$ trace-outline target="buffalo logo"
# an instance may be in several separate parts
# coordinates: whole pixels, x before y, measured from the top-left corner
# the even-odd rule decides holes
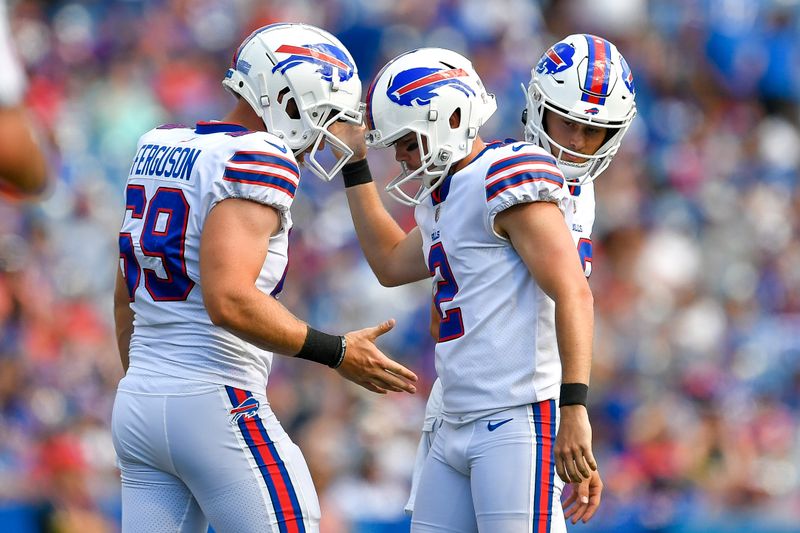
[[[599,109],[595,107],[591,108],[589,108],[585,110],[584,111],[585,114],[592,115],[596,115],[599,113]]]
[[[232,424],[236,424],[242,417],[248,418],[252,418],[257,415],[260,404],[259,404],[258,400],[253,397],[249,397],[243,401],[236,407],[230,410]]]
[[[631,94],[635,94],[635,89],[633,76],[630,68],[625,59],[620,56],[621,63],[622,69],[622,77],[625,85]]]
[[[288,58],[281,61],[273,67],[272,72],[279,70],[282,75],[289,69],[305,62],[314,64],[320,67],[317,71],[325,81],[333,81],[334,67],[338,72],[339,81],[344,82],[350,79],[355,71],[355,67],[345,52],[334,45],[321,43],[298,46],[290,45],[282,45],[277,49],[276,53],[290,54]]]
[[[475,92],[469,85],[458,79],[469,75],[465,70],[458,68],[444,69],[419,67],[406,70],[398,74],[392,81],[387,90],[388,97],[397,104],[405,106],[420,105],[428,105],[433,98],[438,96],[437,89],[446,86],[450,86],[469,96],[474,96]]]
[[[572,44],[564,42],[559,42],[549,49],[542,57],[536,67],[536,73],[551,75],[565,70],[573,65],[573,57],[575,53],[575,49]]]

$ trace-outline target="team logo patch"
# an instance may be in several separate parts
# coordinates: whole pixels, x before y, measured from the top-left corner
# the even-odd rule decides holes
[[[232,424],[236,424],[243,417],[248,418],[252,418],[257,415],[260,404],[257,399],[253,397],[249,397],[243,401],[236,407],[230,410]]]
[[[433,98],[438,96],[437,89],[447,86],[453,87],[468,96],[475,96],[475,91],[468,85],[457,78],[468,77],[468,73],[461,68],[444,69],[419,67],[406,70],[398,74],[392,81],[387,90],[387,96],[394,102],[400,105],[407,106],[417,105],[421,106],[428,105]]]
[[[591,108],[589,108],[585,110],[584,111],[585,114],[593,115],[597,115],[599,113],[599,109],[595,107]]]
[[[631,94],[635,94],[635,87],[632,72],[630,68],[625,59],[620,56],[622,69],[622,77],[625,85]]]
[[[325,81],[333,81],[334,69],[337,69],[339,81],[344,82],[350,79],[355,71],[355,67],[343,50],[333,45],[322,43],[298,46],[292,45],[281,45],[275,53],[291,54],[289,57],[279,62],[273,67],[272,72],[279,70],[281,74],[298,65],[305,63],[311,63],[320,67],[317,71]]]
[[[536,67],[536,72],[551,75],[565,70],[573,65],[573,58],[575,50],[573,45],[565,42],[559,42],[549,49],[542,57]]]

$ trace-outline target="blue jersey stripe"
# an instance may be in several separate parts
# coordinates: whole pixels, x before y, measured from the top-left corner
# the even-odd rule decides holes
[[[486,187],[486,193],[487,201],[491,200],[502,192],[510,188],[518,186],[526,183],[538,181],[544,181],[549,182],[560,187],[563,186],[564,181],[561,175],[540,171],[523,170],[515,174],[510,175],[491,184]]]
[[[542,163],[550,165],[557,169],[555,158],[548,155],[520,154],[522,155],[505,158],[499,161],[490,166],[487,175],[487,179],[508,168],[523,163]]]
[[[281,190],[293,198],[296,192],[296,185],[285,177],[275,174],[246,170],[235,170],[230,168],[226,168],[223,178],[224,180],[265,186]]]
[[[241,163],[264,163],[288,170],[295,176],[299,176],[299,167],[288,159],[276,155],[260,152],[236,152],[230,160],[230,162]]]

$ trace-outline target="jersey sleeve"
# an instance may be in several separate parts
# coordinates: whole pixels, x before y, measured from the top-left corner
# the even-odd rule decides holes
[[[556,165],[555,158],[533,145],[527,143],[516,145],[489,167],[485,182],[485,193],[488,210],[488,227],[494,232],[494,218],[501,212],[517,204],[543,201],[555,203],[563,213],[566,194],[563,175]]]
[[[299,183],[299,167],[291,152],[285,145],[276,139],[276,143],[272,143],[259,136],[252,136],[246,144],[242,143],[225,163],[221,177],[218,181],[212,206],[222,200],[229,198],[239,198],[251,200],[277,209],[281,215],[283,228],[287,229],[292,225],[289,212]]]

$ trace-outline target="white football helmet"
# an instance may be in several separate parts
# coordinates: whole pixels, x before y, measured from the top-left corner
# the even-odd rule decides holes
[[[283,139],[297,156],[312,146],[303,159],[304,164],[323,180],[330,181],[352,155],[352,151],[339,139],[328,131],[328,127],[338,120],[360,124],[362,119],[359,109],[361,85],[356,66],[351,55],[338,39],[326,31],[306,24],[285,23],[265,26],[252,33],[240,46],[233,57],[232,65],[222,83],[225,88],[245,99],[262,119],[268,131]],[[343,154],[331,169],[325,169],[317,160],[316,155],[323,141],[332,144]]]
[[[402,172],[387,185],[386,189],[396,200],[408,205],[418,205],[436,189],[447,175],[452,165],[466,157],[471,151],[479,129],[496,110],[494,95],[488,94],[468,59],[453,51],[436,48],[424,48],[405,53],[390,61],[378,74],[368,90],[366,106],[367,128],[367,144],[372,147],[388,147],[410,132],[416,133],[421,162],[420,168],[411,171],[402,163]],[[420,179],[419,189],[414,193],[405,191],[400,186]],[[451,129],[449,119],[456,110],[460,110],[460,124]]]
[[[527,105],[524,118],[526,139],[541,146],[555,157],[569,184],[580,185],[593,181],[605,170],[620,147],[621,141],[636,114],[634,81],[630,68],[615,46],[607,40],[588,34],[574,34],[560,41],[547,50],[531,72],[532,77],[526,92]],[[547,133],[544,121],[546,109],[574,121],[610,130],[603,145],[593,154],[589,155],[573,151],[555,142]],[[563,160],[564,153],[587,159],[583,164]]]

